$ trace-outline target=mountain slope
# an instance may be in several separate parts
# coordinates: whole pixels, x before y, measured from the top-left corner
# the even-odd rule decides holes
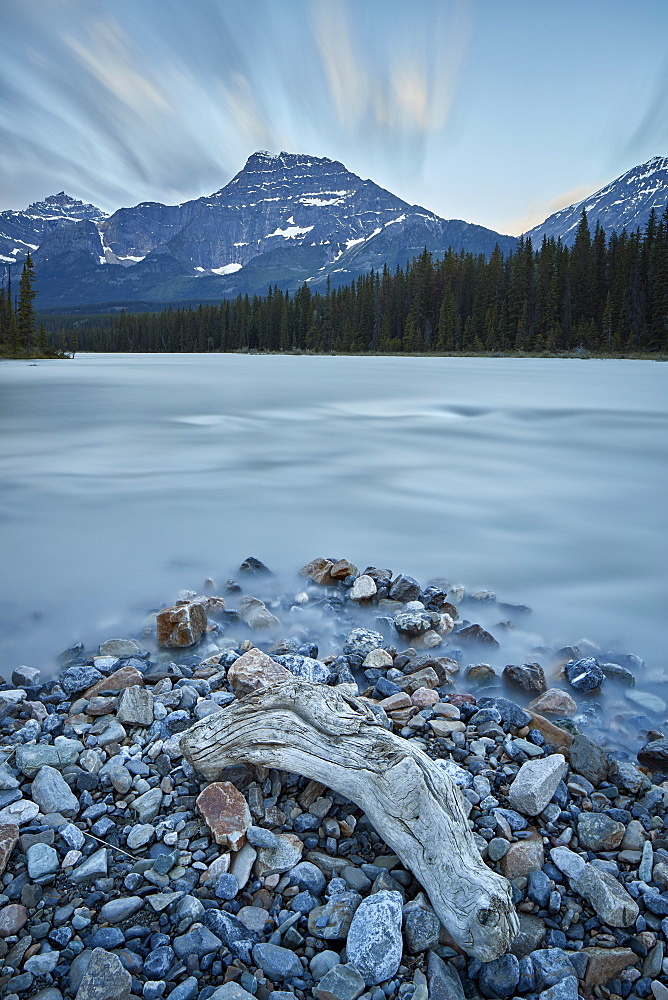
[[[583,208],[586,210],[591,232],[598,221],[607,232],[620,231],[625,228],[630,232],[639,227],[643,231],[653,208],[660,217],[668,203],[668,157],[655,157],[643,164],[636,166],[580,202],[556,212],[542,223],[523,235],[532,239],[534,247],[539,246],[544,236],[557,238],[567,245],[572,245]]]
[[[376,267],[403,265],[426,247],[437,255],[450,248],[489,255],[497,242],[506,253],[513,249],[517,240],[465,222],[444,220],[418,206],[412,206],[372,182],[358,177],[336,161],[297,154],[253,153],[242,170],[219,192],[175,206],[147,203],[119,210],[96,224],[101,238],[97,244],[88,223],[81,222],[62,235],[48,237],[34,256],[41,307],[141,301],[159,303],[188,300],[208,300],[240,294],[265,294],[271,284],[294,290],[307,280],[316,287],[328,281],[340,285]],[[60,266],[60,257],[69,261],[66,268]]]
[[[22,262],[28,253],[36,250],[49,235],[61,228],[85,221],[102,222],[107,215],[95,206],[73,199],[64,192],[47,197],[44,201],[31,204],[25,211],[5,211],[0,213],[0,264],[10,265]]]

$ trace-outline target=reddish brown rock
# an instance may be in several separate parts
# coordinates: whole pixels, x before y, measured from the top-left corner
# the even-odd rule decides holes
[[[612,949],[596,947],[587,947],[582,949],[582,953],[586,954],[589,958],[583,983],[586,990],[590,989],[594,986],[603,986],[610,980],[616,977],[618,973],[631,966],[636,966],[640,960],[631,949],[621,947]]]
[[[342,559],[333,564],[330,571],[330,576],[336,579],[343,579],[349,576],[353,576],[357,577],[359,574],[359,568],[346,559]]]
[[[229,669],[227,675],[228,680],[238,698],[243,697],[260,688],[270,686],[288,680],[293,676],[286,668],[276,662],[264,652],[253,647],[235,661]]]
[[[561,728],[555,725],[538,713],[530,709],[529,710],[532,717],[531,727],[538,729],[551,745],[561,752],[568,756],[568,750],[573,742],[574,738],[572,734]]]
[[[19,829],[17,825],[9,823],[0,825],[0,875],[5,871],[9,858],[17,842],[19,834]]]
[[[381,706],[385,712],[392,712],[412,707],[412,703],[411,697],[404,692],[399,692],[391,695],[379,702],[380,708]]]
[[[330,560],[320,557],[318,557],[307,564],[299,571],[300,575],[307,577],[316,583],[323,585],[331,585],[336,582],[331,573],[335,564]]]
[[[437,692],[427,687],[421,687],[414,691],[411,697],[412,704],[421,709],[428,708],[438,703],[440,699]]]
[[[476,697],[472,694],[464,692],[460,692],[449,695],[449,703],[459,707],[465,704],[470,704],[475,705],[477,701]]]
[[[6,937],[17,934],[23,928],[27,921],[28,917],[28,913],[26,907],[21,904],[11,903],[0,910],[0,937]]]
[[[195,645],[200,639],[206,628],[207,622],[206,614],[201,604],[187,602],[164,609],[158,613],[156,619],[158,644],[162,647],[173,648],[181,648]]]
[[[567,692],[557,688],[550,688],[538,697],[532,700],[529,704],[529,709],[542,714],[544,713],[562,715],[569,715],[577,710],[577,705],[573,698]]]
[[[540,870],[544,863],[544,850],[542,836],[534,829],[530,838],[512,843],[507,852],[501,860],[501,871],[509,879],[527,877],[530,872]]]
[[[233,851],[237,851],[244,845],[246,831],[251,823],[251,815],[246,799],[231,782],[215,782],[205,788],[196,799],[196,806],[213,835],[217,844],[229,846]]]
[[[143,686],[144,682],[142,674],[133,666],[124,666],[96,683],[84,692],[83,697],[90,699],[100,694],[119,691],[132,686],[137,685]]]

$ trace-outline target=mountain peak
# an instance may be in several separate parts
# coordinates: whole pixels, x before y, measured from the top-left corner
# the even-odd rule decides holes
[[[559,210],[539,225],[523,235],[532,239],[534,246],[539,245],[544,236],[561,240],[566,246],[573,243],[582,211],[586,211],[591,231],[599,223],[606,232],[620,232],[624,229],[630,232],[646,227],[652,209],[661,216],[668,203],[668,157],[654,156],[646,162],[633,167],[592,194],[575,204]]]

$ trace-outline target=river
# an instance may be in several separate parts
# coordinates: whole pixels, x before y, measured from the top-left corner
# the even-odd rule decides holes
[[[137,633],[147,609],[172,602],[181,587],[200,589],[205,576],[225,582],[251,553],[288,580],[314,555],[348,557],[362,569],[371,564],[409,573],[424,583],[433,576],[495,591],[501,600],[529,604],[533,610],[527,642],[573,643],[583,638],[637,654],[647,661],[647,685],[652,686],[666,669],[668,365],[624,360],[319,357],[219,355],[81,355],[72,360],[0,363],[0,462],[1,518],[0,671],[7,677],[18,662],[54,670],[54,655],[77,638],[92,644],[116,634]]]

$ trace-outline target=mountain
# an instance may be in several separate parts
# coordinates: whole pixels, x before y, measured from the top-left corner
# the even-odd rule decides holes
[[[306,281],[314,288],[345,284],[374,268],[402,266],[425,248],[440,255],[450,248],[489,255],[497,243],[505,253],[513,249],[517,239],[460,221],[446,221],[418,206],[410,205],[369,180],[363,180],[337,161],[298,154],[258,152],[250,156],[243,169],[223,188],[211,195],[173,206],[150,202],[120,209],[107,218],[88,218],[48,234],[34,254],[40,308],[140,302],[148,305],[180,301],[205,301],[243,294],[265,294],[271,284],[293,291]]]
[[[539,225],[523,235],[531,238],[535,249],[539,246],[544,236],[561,239],[564,244],[569,245],[573,243],[583,208],[587,213],[589,224],[592,234],[598,221],[608,233],[626,228],[629,232],[645,228],[652,209],[661,217],[668,203],[668,157],[657,157],[631,169],[598,191],[576,204],[555,213]]]
[[[24,211],[5,211],[0,213],[0,265],[4,264],[9,265],[22,262],[28,253],[36,250],[48,236],[65,226],[71,226],[84,221],[101,222],[106,218],[106,213],[94,206],[74,199],[62,192],[47,197],[44,201],[33,203]]]

